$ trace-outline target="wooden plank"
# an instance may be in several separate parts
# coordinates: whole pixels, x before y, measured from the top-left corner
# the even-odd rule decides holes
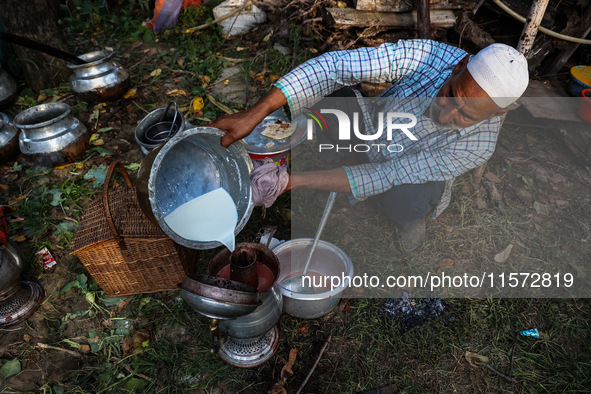
[[[578,107],[578,99],[568,95],[564,86],[559,84],[548,81],[537,81],[531,80],[525,92],[519,101],[527,110],[530,114],[536,118],[575,122],[582,122],[581,118],[577,115]]]
[[[361,11],[351,8],[326,8],[335,26],[340,28],[357,27],[369,27],[367,26],[380,27],[416,28],[417,24],[417,15],[416,11],[403,13],[383,12]],[[431,10],[430,14],[431,26],[445,28],[453,27],[456,21],[456,17],[453,11],[449,10]]]
[[[362,11],[398,12],[407,12],[416,9],[415,5],[415,1],[403,0],[358,0],[354,3],[356,9]],[[430,9],[463,9],[467,10],[466,4],[460,0],[430,0]]]

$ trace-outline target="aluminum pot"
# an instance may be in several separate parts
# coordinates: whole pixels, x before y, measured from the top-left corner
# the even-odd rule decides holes
[[[117,61],[113,60],[114,52],[106,50],[92,51],[77,57],[87,62],[86,64],[77,65],[71,64],[66,65],[74,72],[70,78],[71,89],[74,94],[82,100],[87,102],[112,101],[121,97],[129,90],[130,82],[130,78],[128,73]]]
[[[136,182],[136,188],[140,206],[145,214],[171,238],[181,245],[194,249],[212,249],[223,245],[217,241],[196,241],[183,238],[170,228],[164,218],[182,204],[213,190],[222,187],[230,194],[237,208],[238,220],[234,233],[238,234],[246,224],[253,210],[252,193],[250,179],[253,164],[245,149],[239,144],[233,144],[227,149],[221,146],[220,139],[224,132],[213,127],[196,127],[177,134],[165,144],[151,151],[142,161]]]
[[[86,127],[76,118],[70,114],[71,108],[65,103],[54,102],[34,106],[18,114],[13,121],[14,125],[20,130],[19,143],[20,150],[27,160],[39,165],[50,166],[76,161],[89,148],[89,134]]]
[[[10,105],[15,100],[18,91],[16,82],[7,72],[0,67],[0,108]]]
[[[279,289],[283,296],[283,312],[297,318],[312,319],[326,315],[338,304],[344,291],[353,278],[354,272],[353,265],[350,259],[341,249],[326,241],[319,240],[306,276],[316,277],[316,282],[312,282],[312,286],[303,290],[297,286],[293,288],[288,285],[289,279],[301,276],[313,239],[309,238],[302,238],[284,242],[272,249],[280,263],[280,275],[277,282]],[[331,289],[331,284],[329,280],[326,286],[319,284],[326,277],[337,277],[341,279],[341,285]]]
[[[5,247],[0,246],[0,302],[12,296],[21,286],[20,276],[24,266],[24,260],[21,254],[14,244],[10,240]]]
[[[140,146],[141,151],[147,155],[150,151],[164,143],[178,133],[193,127],[184,117],[181,111],[176,108],[176,103],[170,103],[175,104],[174,108],[170,106],[158,108],[147,114],[138,124],[135,129],[134,135],[136,141]],[[163,125],[165,131],[171,132],[163,138],[158,138],[158,142],[149,138],[148,132],[159,125]],[[171,125],[174,129],[170,130]]]
[[[16,157],[19,153],[19,146],[18,129],[10,122],[8,117],[4,113],[0,113],[0,163],[6,163],[10,161]]]

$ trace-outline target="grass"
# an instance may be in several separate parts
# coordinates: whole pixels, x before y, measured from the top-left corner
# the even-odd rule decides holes
[[[100,191],[84,175],[105,160],[94,150],[82,159],[82,167],[57,170],[16,168],[8,170],[19,174],[19,181],[9,185],[6,194],[13,199],[23,221],[10,224],[13,234],[26,235],[27,241],[20,245],[35,249],[45,243],[59,248],[60,262],[66,266],[63,274],[44,273],[54,281],[39,323],[31,323],[27,329],[42,327],[42,341],[76,351],[76,344],[90,347],[78,367],[60,382],[47,375],[40,391],[48,393],[172,392],[267,392],[278,379],[292,349],[299,350],[291,377],[286,378],[285,387],[290,394],[300,387],[328,337],[333,337],[304,391],[326,393],[354,393],[395,384],[402,392],[586,392],[591,385],[591,305],[588,299],[445,298],[446,311],[440,318],[408,328],[384,311],[384,297],[401,297],[400,290],[385,293],[353,292],[333,311],[320,319],[302,320],[283,315],[280,322],[281,339],[277,354],[265,364],[248,370],[231,367],[210,351],[213,345],[208,319],[189,309],[176,291],[107,299],[90,277],[87,286],[60,293],[67,283],[86,273],[80,262],[66,255],[75,227],[55,231],[64,222],[78,222],[85,206]],[[515,248],[502,269],[520,270],[527,266],[550,267],[559,260],[577,267],[581,255],[564,253],[563,243],[588,238],[590,217],[587,202],[581,201],[560,215],[555,213],[527,222],[534,207],[506,206],[504,212],[488,203],[488,192],[469,190],[469,176],[458,179],[450,208],[428,227],[428,241],[419,251],[403,256],[396,247],[394,229],[381,219],[367,202],[351,207],[345,198],[339,197],[322,238],[342,248],[354,262],[356,272],[380,275],[437,272],[459,273],[492,269],[494,256],[511,243]],[[323,38],[290,21],[285,34],[264,26],[245,42],[238,39],[224,39],[217,27],[188,36],[180,30],[210,21],[212,5],[182,12],[176,28],[156,37],[140,24],[152,14],[144,1],[128,2],[120,14],[105,8],[101,2],[74,1],[81,10],[62,22],[82,52],[94,48],[86,36],[75,36],[79,32],[87,32],[86,19],[99,46],[111,46],[124,53],[131,44],[144,40],[140,51],[131,51],[127,60],[136,87],[149,93],[134,100],[143,108],[151,109],[169,99],[163,94],[148,89],[174,83],[190,93],[178,103],[186,107],[194,96],[204,96],[223,69],[232,63],[224,58],[240,58],[248,88],[257,96],[268,88],[273,75],[281,75],[313,55]],[[278,226],[277,239],[314,235],[325,201],[323,196],[293,193],[282,196],[270,209],[255,208],[247,225],[236,241],[252,242],[260,229],[270,224]],[[18,349],[2,354],[0,364],[16,356],[29,366],[39,361],[39,349],[17,337]],[[518,164],[491,162],[492,170],[518,181],[525,172]],[[504,375],[513,374],[512,383],[482,365],[471,366],[466,358],[467,350],[488,358],[488,365]],[[201,117],[213,119],[224,112],[207,100]],[[566,232],[556,233],[551,224],[567,222],[576,212],[578,219]],[[198,273],[204,273],[208,262],[217,250],[200,252]],[[304,145],[303,168],[315,168],[311,147]],[[519,331],[537,327],[543,334],[542,340],[519,335]],[[91,113],[95,107],[77,101],[74,115]],[[35,105],[37,97],[31,92],[24,92],[21,107]],[[273,48],[279,43],[292,51],[286,56]],[[258,51],[235,50],[258,42]],[[42,363],[53,362],[54,353],[44,353]],[[89,305],[87,294],[92,293],[99,307]],[[160,67],[162,74],[145,80],[146,76]],[[46,93],[67,93],[67,89],[57,88]],[[535,196],[547,204],[549,195]],[[154,55],[146,56],[144,50],[156,49]],[[249,71],[263,76],[254,81]]]

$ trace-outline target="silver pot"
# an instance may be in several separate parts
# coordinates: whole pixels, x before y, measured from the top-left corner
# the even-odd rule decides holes
[[[166,142],[178,133],[180,133],[186,129],[192,128],[192,125],[185,119],[183,114],[176,107],[176,103],[172,102],[168,107],[157,108],[146,115],[138,124],[135,129],[134,135],[136,141],[140,146],[141,151],[147,155],[150,151]],[[170,106],[174,103],[174,109]]]
[[[0,67],[0,108],[10,105],[16,97],[18,89],[15,80],[4,70]]]
[[[249,175],[253,168],[252,162],[244,148],[239,144],[233,144],[227,149],[221,146],[220,139],[224,134],[221,130],[209,127],[196,127],[176,135],[165,144],[150,152],[141,163],[136,184],[138,199],[143,212],[171,238],[181,245],[194,249],[211,249],[223,245],[218,241],[196,241],[183,238],[170,228],[164,218],[182,204],[220,187],[224,188],[231,196],[237,208],[238,222],[235,228],[235,234],[239,233],[248,221],[253,209],[251,184]]]
[[[85,152],[89,145],[89,134],[86,127],[77,119],[70,115],[70,107],[66,103],[55,103],[39,104],[18,114],[14,119],[13,123],[21,132],[19,139],[19,146],[22,154],[35,164],[49,166],[75,161]]]
[[[0,246],[0,301],[4,300],[14,295],[21,285],[20,276],[24,266],[24,260],[21,254],[12,242],[10,240],[5,247]]]
[[[18,155],[19,151],[19,146],[18,129],[10,122],[8,117],[4,113],[0,113],[0,163],[6,163],[12,160]]]
[[[339,248],[321,239],[318,243],[308,270],[307,276],[316,277],[316,282],[311,282],[312,286],[307,283],[303,286],[296,280],[292,281],[288,279],[301,277],[313,239],[302,238],[284,242],[272,249],[280,263],[280,275],[277,281],[279,289],[283,296],[283,311],[293,317],[307,319],[314,319],[328,314],[339,302],[343,292],[351,282],[354,272],[353,265],[349,257]],[[331,282],[327,281],[327,286],[319,285],[325,277],[337,277],[341,279],[340,286],[331,289]]]
[[[68,64],[67,67],[74,71],[70,78],[72,92],[83,101],[91,102],[108,101],[112,101],[121,97],[129,90],[130,80],[128,72],[117,61],[113,60],[114,52],[105,50],[91,52],[77,56],[88,63],[80,65]]]

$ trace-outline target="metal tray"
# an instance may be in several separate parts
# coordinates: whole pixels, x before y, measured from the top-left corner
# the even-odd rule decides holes
[[[249,154],[270,156],[286,152],[290,150],[302,142],[306,139],[306,131],[307,118],[302,115],[298,116],[294,121],[298,123],[295,131],[290,137],[283,140],[275,140],[265,137],[261,134],[265,129],[267,125],[277,121],[281,121],[289,123],[287,119],[279,109],[266,117],[262,122],[258,124],[248,136],[241,140],[244,145],[246,150]],[[274,146],[267,147],[268,142],[273,142]]]

